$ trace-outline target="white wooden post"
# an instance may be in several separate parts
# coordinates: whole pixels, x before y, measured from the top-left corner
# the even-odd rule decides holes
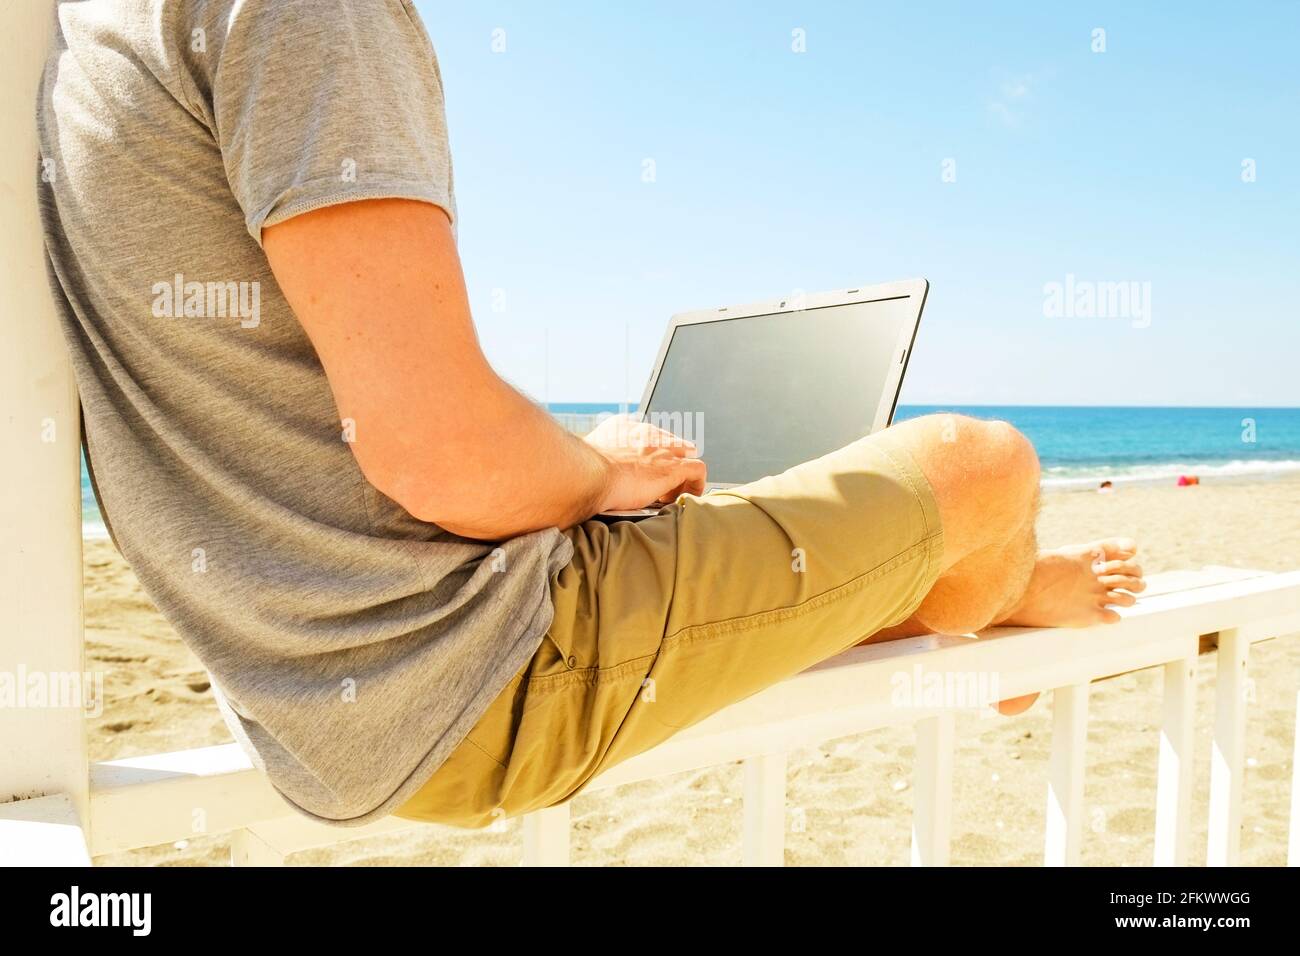
[[[568,866],[570,855],[570,806],[567,803],[526,814],[523,819],[523,865],[530,867],[545,867]]]
[[[1246,678],[1250,641],[1235,628],[1219,632],[1216,677],[1216,705],[1211,770],[1208,833],[1207,866],[1232,866],[1238,863],[1242,809],[1246,707]]]
[[[744,759],[743,812],[743,843],[742,856],[743,866],[784,866],[784,837],[785,833],[787,760],[785,753],[777,753]]]
[[[1053,725],[1050,761],[1044,864],[1048,866],[1078,866],[1080,861],[1082,830],[1086,735],[1088,719],[1089,684],[1084,683],[1055,688],[1053,692]]]
[[[16,684],[77,687],[83,675],[82,590],[78,404],[72,374],[47,285],[37,199],[40,164],[35,126],[36,91],[52,28],[52,2],[30,0],[4,6],[5,32],[11,37],[0,60],[0,263],[0,323],[6,339],[0,353],[0,614],[0,669]],[[0,706],[0,802],[61,793],[68,797],[65,825],[78,824],[84,833],[88,818],[88,767],[83,707]],[[59,862],[89,862],[85,847],[70,855],[67,841],[50,840],[49,854],[59,853]],[[0,862],[56,862],[24,859],[15,847],[32,842],[0,844]],[[21,813],[21,808],[0,806],[0,819]]]
[[[917,740],[914,767],[914,800],[911,855],[912,866],[947,866],[950,861],[954,735],[955,720],[952,711],[946,711],[916,723]]]
[[[1187,866],[1189,861],[1194,761],[1195,717],[1195,681],[1196,657],[1168,662],[1164,667],[1163,709],[1158,762],[1154,865],[1159,866]]]

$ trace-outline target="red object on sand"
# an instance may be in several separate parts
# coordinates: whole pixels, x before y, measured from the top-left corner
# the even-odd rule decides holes
[[[1199,477],[1194,475],[1190,476],[1186,475],[1180,475],[1177,483],[1179,487],[1199,485]]]

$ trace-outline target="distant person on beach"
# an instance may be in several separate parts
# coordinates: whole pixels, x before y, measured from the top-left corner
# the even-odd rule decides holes
[[[1114,486],[1111,480],[1103,480],[1098,488],[1099,493],[1110,493],[1114,491]]]
[[[707,469],[690,444],[648,425],[604,427],[579,440],[503,381],[486,362],[474,328],[455,241],[456,208],[438,61],[410,0],[134,0],[117,4],[63,1],[39,99],[39,183],[50,276],[83,403],[87,454],[106,525],[150,596],[211,673],[215,695],[232,731],[288,802],[316,819],[357,823],[388,814],[474,826],[569,799],[595,775],[731,704],[861,642],[932,632],[970,633],[994,624],[1070,627],[1114,621],[1144,585],[1133,542],[1122,537],[1041,553],[1034,542],[1040,467],[1032,444],[1008,424],[941,414],[908,421],[788,472],[702,498]],[[604,525],[593,514],[675,501],[659,518]]]

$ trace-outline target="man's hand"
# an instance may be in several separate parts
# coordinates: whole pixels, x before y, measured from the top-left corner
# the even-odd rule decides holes
[[[641,508],[653,503],[669,503],[681,494],[702,494],[705,488],[706,466],[696,455],[697,450],[694,444],[658,427],[623,416],[615,416],[606,420],[584,439],[613,465],[611,483],[600,510],[627,510]]]

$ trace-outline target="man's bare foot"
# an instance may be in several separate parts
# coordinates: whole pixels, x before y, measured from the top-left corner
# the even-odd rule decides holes
[[[1043,552],[1039,556],[1025,594],[1018,605],[1000,624],[1014,626],[1083,627],[1101,623],[1113,623],[1121,619],[1114,606],[1129,607],[1136,603],[1136,596],[1147,587],[1136,559],[1136,543],[1127,538],[1113,538]],[[1037,699],[1037,694],[1000,701],[998,711],[1009,716],[1023,712]]]
[[[1129,607],[1136,603],[1136,597],[1146,586],[1141,569],[1135,559],[1137,545],[1129,538],[1114,538],[1042,552],[1039,556],[1026,591],[1017,607],[1000,624],[1014,626],[1079,627],[1116,622],[1121,618],[1112,606]]]

